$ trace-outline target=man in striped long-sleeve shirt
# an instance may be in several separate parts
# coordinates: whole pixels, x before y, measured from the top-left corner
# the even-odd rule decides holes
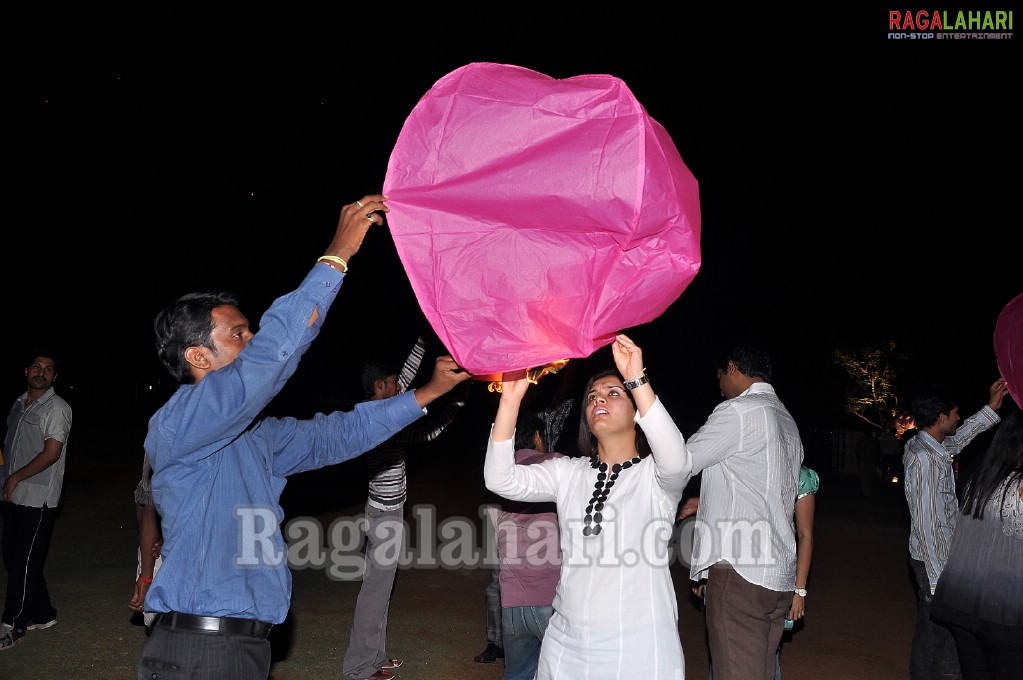
[[[398,565],[399,553],[394,547],[404,545],[403,509],[406,498],[406,471],[404,457],[404,444],[433,441],[453,420],[465,402],[456,400],[436,409],[364,455],[369,474],[369,492],[366,506],[367,530],[366,567],[355,610],[350,638],[343,664],[343,676],[349,680],[377,680],[393,677],[389,670],[402,664],[402,660],[391,658],[386,651],[386,642],[389,601]],[[424,337],[420,337],[398,374],[380,361],[368,361],[363,364],[361,376],[364,390],[368,400],[386,399],[404,392],[414,379],[425,353],[427,342]]]
[[[914,680],[961,677],[954,642],[948,629],[930,620],[931,600],[939,577],[948,557],[948,549],[959,513],[953,466],[954,459],[976,436],[1001,421],[995,412],[1001,405],[1007,389],[1004,379],[999,379],[989,387],[989,402],[959,427],[960,418],[957,403],[948,387],[933,386],[922,389],[914,397],[910,408],[919,432],[906,443],[903,457],[905,490],[911,516],[909,547],[910,561],[918,586],[919,595],[917,624],[911,649],[910,678]]]

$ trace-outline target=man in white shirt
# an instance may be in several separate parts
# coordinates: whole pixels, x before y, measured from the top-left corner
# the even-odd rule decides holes
[[[706,609],[708,636],[715,680],[756,677],[773,679],[775,656],[795,589],[796,549],[793,516],[803,449],[798,427],[772,387],[770,357],[758,347],[739,343],[720,356],[717,365],[718,381],[724,401],[716,407],[704,425],[686,442],[693,459],[693,473],[703,471],[690,577],[695,581],[706,579]]]

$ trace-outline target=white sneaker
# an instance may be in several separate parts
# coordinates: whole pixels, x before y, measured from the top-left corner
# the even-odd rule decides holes
[[[16,644],[20,642],[24,636],[23,634],[19,636],[15,635],[13,628],[10,624],[0,624],[0,651],[1,651],[11,648]]]
[[[26,626],[26,630],[43,630],[52,627],[57,624],[57,619],[55,618],[45,623],[31,623]]]

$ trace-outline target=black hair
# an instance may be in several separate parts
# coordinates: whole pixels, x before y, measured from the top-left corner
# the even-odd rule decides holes
[[[985,507],[1005,481],[1007,481],[997,505],[1003,512],[1005,498],[1008,493],[1018,493],[1019,486],[1023,479],[1023,411],[1018,410],[1005,417],[997,427],[995,434],[980,463],[975,467],[968,480],[964,492],[962,510],[964,515],[982,519]]]
[[[579,419],[578,449],[580,454],[592,457],[597,455],[597,441],[590,429],[585,414],[587,406],[587,397],[597,380],[610,376],[621,379],[617,369],[606,369],[598,372],[589,379],[583,391],[581,400],[583,412]],[[641,456],[645,456],[651,453],[650,446],[642,429],[636,425],[636,447]],[[630,401],[636,407],[635,401],[630,391],[624,390]]]
[[[239,300],[235,294],[225,291],[218,292],[196,292],[183,295],[160,311],[153,322],[154,340],[159,359],[178,384],[194,384],[194,377],[184,355],[187,348],[195,346],[215,349],[212,340],[213,321],[212,312],[214,308],[222,306],[239,306]]]
[[[516,427],[515,434],[515,446],[516,450],[525,449],[535,449],[534,433],[539,433],[543,442],[545,425],[543,419],[535,412],[531,411],[527,411],[520,414]],[[549,448],[546,441],[544,441],[544,447]]]
[[[389,363],[379,359],[365,360],[361,365],[360,374],[362,386],[366,397],[372,397],[374,393],[376,380],[385,380],[392,375],[398,375],[398,371],[394,366]]]
[[[933,425],[938,419],[941,414],[948,414],[959,405],[951,389],[943,385],[927,385],[919,388],[911,400],[910,410],[918,429],[924,429]]]
[[[752,378],[759,378],[770,383],[772,379],[772,366],[769,354],[764,350],[757,346],[744,341],[736,341],[718,354],[716,361],[716,368],[726,373],[730,362],[734,363],[736,368],[745,375]]]
[[[43,357],[51,359],[54,363],[54,371],[58,373],[61,363],[61,361],[54,350],[46,346],[40,345],[32,348],[32,349],[25,358],[25,368],[31,367],[37,357]]]

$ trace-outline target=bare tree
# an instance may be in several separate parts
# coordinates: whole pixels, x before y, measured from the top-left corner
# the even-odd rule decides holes
[[[842,367],[850,379],[845,389],[846,411],[879,430],[898,413],[898,400],[895,389],[900,365],[904,357],[893,340],[886,343],[856,348],[837,349],[834,353],[836,363]]]

